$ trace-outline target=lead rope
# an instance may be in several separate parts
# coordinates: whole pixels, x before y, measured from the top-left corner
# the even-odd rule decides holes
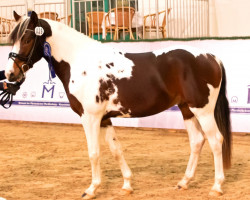
[[[13,102],[13,94],[10,93],[6,91],[3,91],[0,95],[0,104],[6,109],[10,108]],[[8,106],[5,105],[8,104]]]
[[[3,108],[7,109],[10,108],[13,102],[13,94],[8,92],[9,91],[3,91],[0,95],[0,103],[3,107]],[[21,81],[16,83],[18,86],[21,86],[25,79],[24,77]]]

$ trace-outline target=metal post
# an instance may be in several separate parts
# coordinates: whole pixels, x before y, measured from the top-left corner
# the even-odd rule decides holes
[[[75,26],[75,2],[76,1],[72,0],[72,12],[73,24],[73,28],[76,29]]]
[[[159,39],[159,9],[158,0],[155,0],[155,4],[156,16],[156,21],[155,19],[156,23],[156,31],[157,39]]]

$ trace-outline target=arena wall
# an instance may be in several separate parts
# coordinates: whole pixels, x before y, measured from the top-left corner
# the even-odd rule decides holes
[[[126,43],[105,43],[102,45],[110,45],[125,52],[142,52],[165,48],[172,45],[187,45],[199,48],[203,51],[212,53],[222,60],[226,69],[227,77],[227,84],[228,98],[230,105],[233,131],[238,132],[250,132],[250,125],[249,121],[250,117],[250,63],[249,59],[250,53],[250,40],[237,39],[239,40],[214,40],[174,41],[170,41]],[[79,117],[70,109],[67,98],[61,83],[58,78],[51,80],[49,78],[48,66],[45,60],[41,59],[27,74],[26,80],[14,98],[15,102],[10,109],[1,108],[0,119],[5,120],[15,120],[34,121],[45,122],[68,123],[80,123]],[[177,107],[172,108],[157,115],[149,117],[136,119],[126,119],[118,118],[112,120],[115,126],[150,127],[160,128],[183,129],[184,126],[181,114]],[[11,50],[11,46],[0,46],[0,69],[4,69],[7,62],[8,54]],[[93,57],[98,56],[93,54]]]

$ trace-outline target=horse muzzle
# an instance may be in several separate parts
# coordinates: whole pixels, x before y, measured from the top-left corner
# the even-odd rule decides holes
[[[18,82],[26,77],[24,75],[23,73],[19,73],[18,75],[13,74],[15,73],[10,73],[10,74],[6,76],[8,81],[12,82],[16,82],[17,81]]]

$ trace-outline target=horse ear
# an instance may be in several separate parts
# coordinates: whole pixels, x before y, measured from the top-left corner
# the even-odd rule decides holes
[[[37,25],[38,21],[38,17],[36,13],[37,12],[32,11],[30,18],[30,23],[32,23],[35,27]]]
[[[14,17],[16,21],[16,22],[20,20],[21,16],[19,15],[14,11],[13,12]]]

